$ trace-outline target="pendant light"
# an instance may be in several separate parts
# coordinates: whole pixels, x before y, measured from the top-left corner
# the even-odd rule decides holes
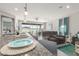
[[[24,12],[24,13],[27,17],[28,14],[27,9],[27,3],[25,3]]]

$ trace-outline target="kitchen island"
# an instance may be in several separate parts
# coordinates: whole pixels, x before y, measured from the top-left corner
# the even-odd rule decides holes
[[[49,49],[47,49],[41,44],[30,35],[31,34],[26,34],[29,36],[32,38],[33,38],[34,42],[36,43],[36,47],[32,50],[28,52],[16,55],[14,56],[53,56],[53,54],[49,51],[47,50]],[[0,38],[0,49],[5,45],[14,40],[16,40],[16,37],[13,37],[13,35],[9,35],[7,38],[7,36],[2,38],[1,40]],[[2,56],[4,55],[0,53],[1,57]],[[19,40],[21,37],[20,35],[20,38],[18,37]],[[16,34],[15,36],[17,36]],[[26,37],[27,37],[28,36],[26,36]],[[25,37],[24,36],[24,38],[25,38]],[[11,39],[10,40],[10,38],[11,38]]]

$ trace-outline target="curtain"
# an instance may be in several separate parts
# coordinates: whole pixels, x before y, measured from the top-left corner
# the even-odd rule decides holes
[[[69,17],[64,17],[66,18],[59,19],[59,35],[61,35],[65,36],[69,34]]]

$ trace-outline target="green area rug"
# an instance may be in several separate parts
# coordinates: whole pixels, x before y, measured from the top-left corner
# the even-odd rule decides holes
[[[75,49],[75,45],[69,44],[68,45],[64,45],[64,46],[58,48],[59,50],[70,56],[76,56]]]

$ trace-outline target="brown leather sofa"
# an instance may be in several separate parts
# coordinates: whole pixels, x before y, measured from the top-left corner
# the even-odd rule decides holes
[[[57,44],[61,44],[65,43],[65,36],[61,36],[57,34],[57,31],[43,31],[42,34],[45,40],[46,39],[47,40],[56,42]]]
[[[59,35],[55,36],[56,37],[52,36],[47,39],[51,41],[57,42],[57,44],[61,44],[65,43],[65,36],[57,36]]]

